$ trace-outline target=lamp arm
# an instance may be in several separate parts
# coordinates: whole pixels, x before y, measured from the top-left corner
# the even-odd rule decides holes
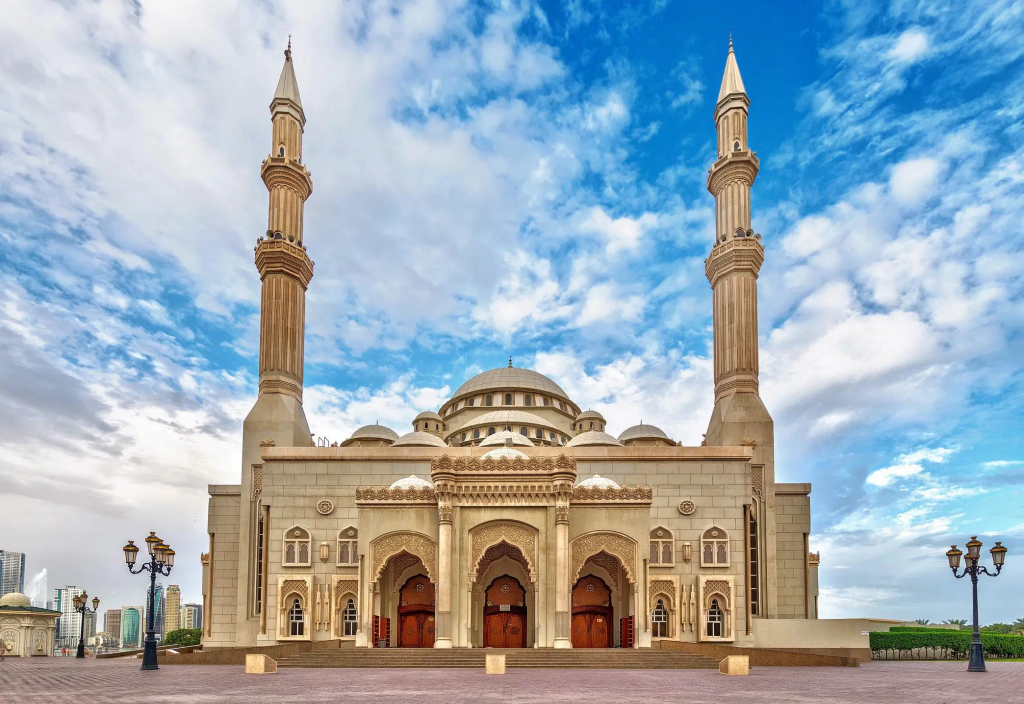
[[[954,576],[958,579],[960,579],[968,575],[971,569],[965,565],[962,573],[957,574],[957,568],[951,568]]]
[[[128,565],[129,573],[136,574],[140,574],[146,571],[152,571],[152,562],[147,562],[141,564],[137,570],[132,567],[134,566]]]
[[[985,566],[979,566],[979,572],[983,573],[991,577],[997,577],[1001,571],[1002,566],[995,566],[995,573],[989,572]]]

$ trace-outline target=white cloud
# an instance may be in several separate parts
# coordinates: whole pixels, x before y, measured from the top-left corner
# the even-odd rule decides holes
[[[890,186],[893,195],[897,202],[906,205],[921,205],[932,197],[936,196],[936,185],[943,169],[942,163],[932,157],[922,157],[904,161],[894,166],[890,178]]]
[[[873,471],[866,479],[866,483],[885,488],[899,479],[913,476],[924,472],[923,462],[943,464],[953,454],[958,451],[958,448],[923,448],[913,452],[901,455],[893,465]]]
[[[658,222],[658,216],[652,213],[645,213],[638,218],[622,217],[612,219],[602,207],[595,207],[590,210],[588,218],[580,226],[581,231],[595,233],[604,238],[606,243],[606,254],[611,255],[624,251],[636,251],[640,245],[641,239],[645,232],[657,226]]]
[[[919,28],[913,28],[905,31],[900,35],[889,53],[890,58],[903,63],[911,63],[918,60],[929,52],[930,48],[929,38],[926,32]]]

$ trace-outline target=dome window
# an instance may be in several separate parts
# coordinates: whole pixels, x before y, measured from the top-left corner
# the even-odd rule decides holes
[[[504,405],[513,405],[513,398],[512,394],[505,394],[504,399]]]
[[[740,151],[740,143],[739,141],[735,141],[733,147],[736,152]]]
[[[550,435],[550,439],[552,442],[556,440],[556,434],[553,432],[551,432]]]
[[[435,424],[435,430],[440,430],[440,425],[436,423]]]
[[[550,399],[546,397],[544,397],[543,400],[543,405],[545,406],[549,406],[550,404]]]
[[[467,408],[468,407],[473,407],[475,402],[475,398],[470,398],[466,403]],[[458,405],[456,405],[456,408],[458,408]]]
[[[521,426],[520,432],[523,436],[527,436],[527,438],[529,433],[527,427],[523,426],[522,428]]]
[[[485,405],[488,406],[492,406],[493,404],[493,396],[489,394],[485,396]]]
[[[463,432],[461,435],[461,441],[465,442],[467,438],[467,433]]]
[[[488,430],[488,436],[495,434],[496,431],[494,427],[489,427]]]
[[[536,429],[535,433],[535,437],[542,440],[543,438],[543,431],[540,429]]]
[[[278,151],[279,157],[284,157],[285,155],[285,147],[281,144]]]
[[[481,430],[477,429],[473,431],[473,435],[474,439],[479,439],[480,437],[480,431]]]
[[[524,404],[527,406],[532,406],[533,404],[533,398],[531,394],[526,394],[524,398]]]
[[[590,424],[590,429],[593,429],[594,425],[593,421],[591,421]]]

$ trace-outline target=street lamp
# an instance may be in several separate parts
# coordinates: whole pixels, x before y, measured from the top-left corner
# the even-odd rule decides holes
[[[148,562],[141,564],[138,570],[134,569],[139,551],[131,539],[123,549],[129,571],[133,574],[139,574],[147,570],[151,573],[151,581],[149,593],[149,606],[147,618],[142,670],[154,670],[159,669],[157,661],[155,629],[155,584],[157,574],[168,577],[174,564],[175,551],[163,542],[153,531],[145,540],[147,551],[150,557]]]
[[[990,550],[995,573],[989,572],[985,566],[979,566],[979,561],[982,545],[975,535],[966,545],[967,549],[966,563],[963,573],[957,574],[963,552],[954,544],[946,554],[950,567],[958,580],[969,574],[972,582],[973,600],[973,633],[970,647],[968,672],[986,672],[982,642],[980,636],[978,618],[978,577],[980,573],[995,577],[1000,573],[1005,561],[1007,549],[998,542]]]
[[[80,639],[78,645],[76,658],[85,658],[84,649],[85,645],[84,636],[85,613],[98,613],[98,606],[100,601],[98,597],[94,597],[92,601],[92,611],[88,607],[88,597],[87,593],[83,591],[83,593],[72,598],[74,610],[81,615],[80,624]]]

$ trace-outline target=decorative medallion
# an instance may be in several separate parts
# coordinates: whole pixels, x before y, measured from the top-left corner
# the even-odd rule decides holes
[[[585,589],[586,591],[591,592],[595,591],[595,587],[593,583],[590,583],[586,584]]]
[[[678,508],[679,512],[683,515],[691,515],[696,511],[696,506],[694,502],[690,500],[684,500],[679,504]]]
[[[716,529],[712,529],[710,533],[711,537],[715,538],[719,537],[719,531]]]
[[[295,529],[293,532],[293,536],[296,537],[301,537],[303,532],[299,529]]]
[[[415,589],[417,592],[421,592],[425,590],[425,585],[422,583],[418,583],[415,585]]]
[[[335,506],[333,502],[327,499],[323,499],[317,503],[316,507],[318,512],[322,515],[328,515],[333,512]]]
[[[665,533],[663,530],[659,529],[656,533],[656,537],[660,537],[658,538],[664,537]]]
[[[507,583],[505,583],[500,586],[500,591],[507,593],[511,591],[510,585]]]
[[[348,537],[353,537],[357,534],[354,528],[350,528],[346,533]]]

